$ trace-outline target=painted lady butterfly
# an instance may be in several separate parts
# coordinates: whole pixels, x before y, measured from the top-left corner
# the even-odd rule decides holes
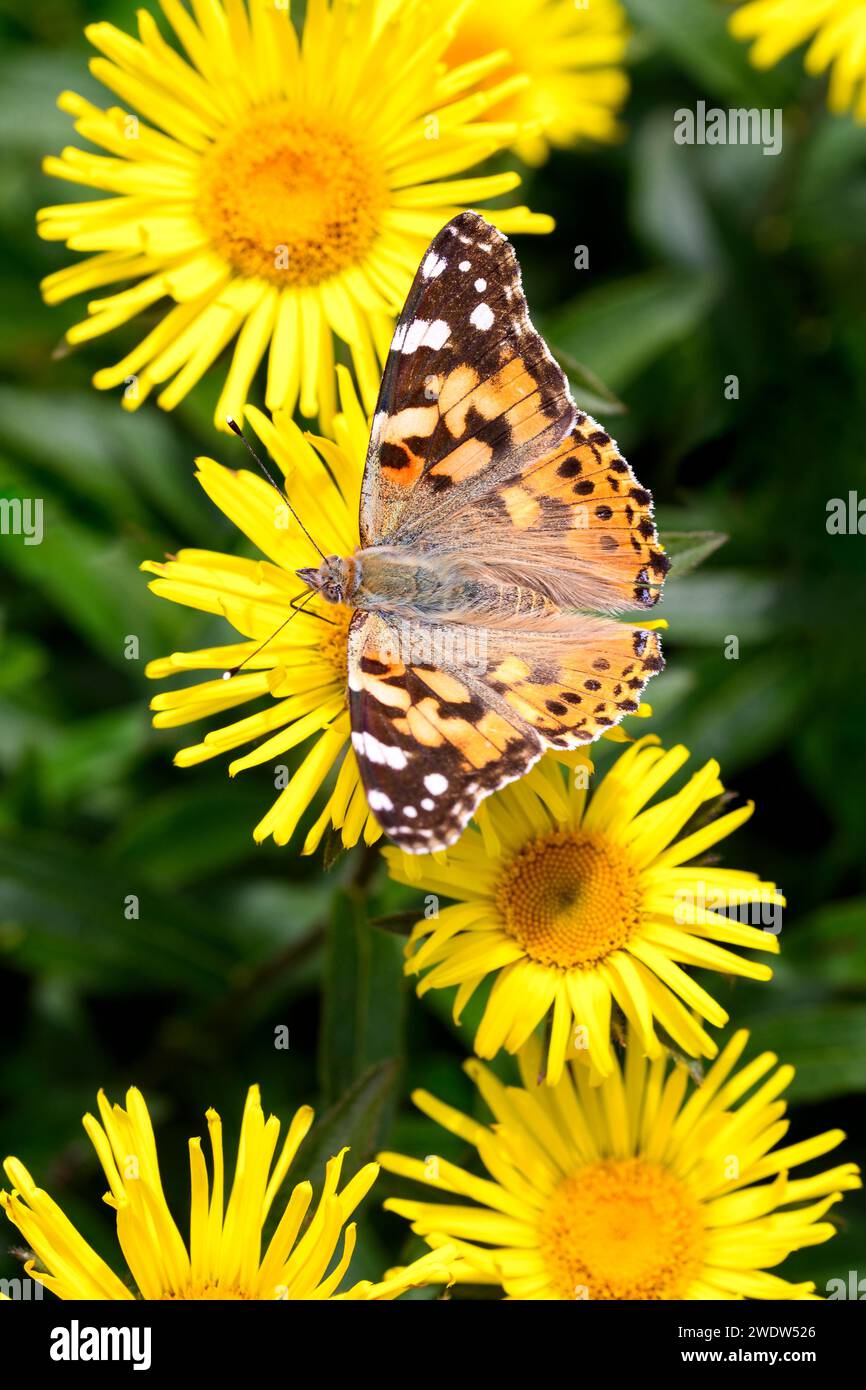
[[[602,427],[575,407],[562,372],[529,320],[516,255],[506,238],[475,212],[456,216],[434,239],[419,269],[392,339],[366,459],[360,510],[361,549],[349,558],[332,557],[298,574],[328,601],[354,607],[348,642],[348,681],[352,739],[370,806],[387,834],[407,852],[426,852],[453,844],[482,799],[527,771],[548,747],[566,749],[595,739],[636,708],[646,681],[664,666],[656,633],[605,615],[656,603],[668,564],[655,532],[651,499]]]

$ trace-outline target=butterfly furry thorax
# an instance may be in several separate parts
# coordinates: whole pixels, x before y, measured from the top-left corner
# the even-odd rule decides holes
[[[398,618],[457,623],[480,623],[503,627],[533,619],[554,621],[559,611],[551,598],[545,595],[543,575],[538,576],[535,585],[510,582],[493,566],[464,553],[413,552],[409,549],[383,546],[360,550],[350,557],[329,556],[319,568],[296,571],[311,588],[317,589],[328,602],[346,605],[363,611],[389,613]]]
[[[318,568],[297,571],[312,590],[355,610],[349,628],[347,677],[352,740],[370,806],[388,835],[409,852],[425,852],[453,844],[483,797],[525,773],[547,748],[571,748],[593,740],[636,709],[646,681],[663,666],[657,632],[614,616],[656,604],[669,563],[657,539],[650,493],[640,486],[609,435],[573,403],[563,373],[529,320],[516,258],[507,239],[475,212],[459,214],[438,234],[424,257],[395,330],[374,418],[361,491],[359,549],[350,557],[327,557]]]

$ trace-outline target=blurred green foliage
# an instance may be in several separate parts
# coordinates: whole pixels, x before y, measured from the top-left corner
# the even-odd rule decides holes
[[[99,16],[132,28],[132,0],[5,0],[0,81],[1,156],[0,493],[43,497],[46,539],[39,547],[1,538],[3,660],[0,664],[0,998],[4,1020],[0,1098],[0,1147],[21,1156],[104,1254],[115,1250],[101,1179],[79,1124],[101,1084],[116,1097],[133,1081],[145,1089],[158,1122],[167,1189],[184,1209],[187,1141],[212,1103],[235,1129],[248,1083],[261,1081],[265,1105],[283,1116],[312,1100],[322,1117],[298,1161],[311,1174],[345,1141],[358,1164],[379,1144],[466,1160],[464,1148],[411,1109],[406,1091],[424,1085],[457,1106],[476,1106],[461,1064],[469,1042],[451,1023],[445,996],[413,1003],[401,976],[402,941],[387,919],[418,908],[418,895],[386,883],[378,855],[357,849],[326,871],[319,860],[252,843],[251,828],[275,794],[267,767],[231,783],[219,762],[181,773],[170,762],[184,734],[150,730],[143,666],[150,657],[223,639],[220,624],[150,597],[137,565],[187,544],[234,550],[239,539],[193,484],[192,458],[203,451],[235,463],[237,446],[210,428],[214,394],[207,384],[170,417],[149,406],[133,417],[89,387],[90,374],[143,332],[142,324],[59,358],[53,350],[82,305],[43,308],[37,281],[68,258],[35,238],[32,216],[39,205],[75,195],[39,173],[39,158],[72,138],[54,98],[65,86],[102,98],[87,74],[83,22]],[[528,179],[528,202],[557,216],[556,233],[519,244],[531,308],[563,360],[589,370],[626,409],[605,418],[656,499],[665,533],[707,533],[703,541],[678,542],[682,563],[665,590],[668,668],[649,691],[660,734],[720,760],[729,787],[757,802],[757,815],[725,848],[726,861],[777,879],[789,895],[778,974],[770,986],[714,979],[711,987],[755,1040],[795,1064],[793,1137],[840,1124],[850,1132],[845,1157],[864,1157],[866,1070],[866,753],[861,722],[866,685],[864,536],[827,534],[827,500],[865,491],[866,128],[826,115],[822,85],[802,75],[799,57],[759,75],[724,31],[725,6],[712,0],[630,0],[635,30],[627,139],[620,147],[560,154]],[[699,101],[783,107],[784,152],[772,159],[756,147],[677,147],[672,139],[673,110]],[[822,1280],[864,1266],[864,1203],[846,1199],[837,1240],[790,1260],[785,1273]],[[355,1269],[373,1276],[407,1251],[403,1223],[383,1215],[370,1198]],[[0,1240],[0,1276],[15,1272],[9,1242]],[[140,661],[123,656],[129,634],[139,637]],[[575,247],[588,247],[589,269],[575,270]],[[138,921],[123,914],[129,894],[140,900]],[[289,1050],[274,1047],[278,1028],[289,1028]]]

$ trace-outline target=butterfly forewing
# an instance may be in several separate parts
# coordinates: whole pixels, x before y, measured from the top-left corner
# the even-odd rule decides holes
[[[437,515],[447,515],[457,497],[464,501],[493,485],[504,468],[512,472],[554,445],[571,427],[576,416],[563,373],[529,320],[516,257],[506,238],[476,213],[466,212],[453,219],[434,240],[422,262],[397,325],[385,369],[373,425],[363,485],[360,521],[362,545],[424,538]]]

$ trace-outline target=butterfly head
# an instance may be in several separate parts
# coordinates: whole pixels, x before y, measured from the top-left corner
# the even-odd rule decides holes
[[[350,585],[350,576],[351,562],[335,555],[324,559],[318,568],[302,568],[295,571],[298,577],[311,589],[319,592],[326,601],[333,604],[347,604]]]

